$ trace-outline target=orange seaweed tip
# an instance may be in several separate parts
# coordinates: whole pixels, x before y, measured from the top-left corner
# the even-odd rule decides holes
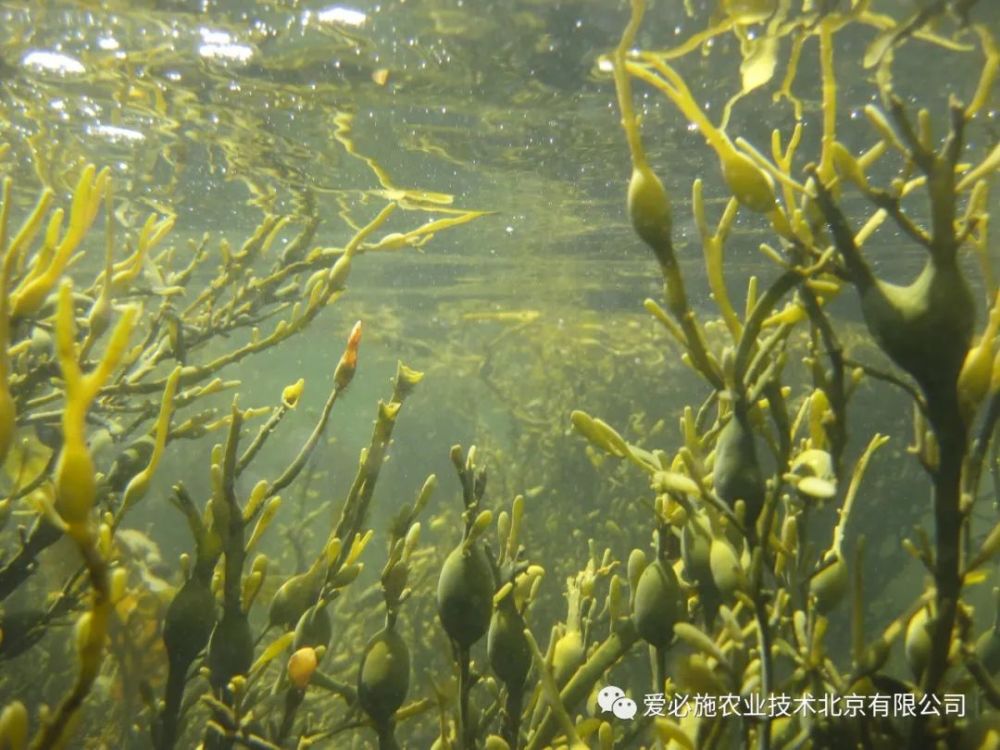
[[[360,342],[362,330],[362,321],[358,320],[354,325],[349,336],[347,347],[348,349],[356,352]]]
[[[318,658],[315,650],[310,647],[303,647],[292,654],[289,659],[288,666],[288,675],[291,682],[296,688],[302,690],[307,687],[318,665]]]

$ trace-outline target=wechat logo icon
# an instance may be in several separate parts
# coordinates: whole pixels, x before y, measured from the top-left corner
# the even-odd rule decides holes
[[[623,720],[632,720],[637,712],[637,705],[633,700],[625,696],[625,692],[617,686],[610,685],[602,688],[599,692],[597,698],[597,703],[602,713],[611,713],[617,718]]]

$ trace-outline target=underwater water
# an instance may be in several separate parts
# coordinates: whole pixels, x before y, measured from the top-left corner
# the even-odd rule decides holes
[[[1000,452],[1000,297],[997,292],[1000,143],[1000,5],[991,0],[392,0],[385,2],[178,0],[0,3],[0,750],[31,748],[530,748],[991,748],[1000,744]]]

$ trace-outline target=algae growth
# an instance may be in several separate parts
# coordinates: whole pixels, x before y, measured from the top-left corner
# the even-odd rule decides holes
[[[1000,413],[1000,304],[989,232],[1000,153],[996,127],[1000,17],[989,1],[773,0],[538,4],[526,0],[505,8],[436,3],[367,7],[208,3],[0,5],[0,704],[0,747],[257,748],[884,748],[990,748],[1000,742],[999,460],[995,434]]]

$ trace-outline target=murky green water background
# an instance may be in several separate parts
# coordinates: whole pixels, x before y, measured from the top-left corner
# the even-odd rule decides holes
[[[438,236],[422,249],[359,258],[346,294],[302,336],[225,371],[241,381],[241,406],[272,404],[284,384],[306,377],[304,401],[247,479],[247,486],[281,466],[309,432],[353,320],[366,324],[358,379],[331,422],[332,439],[314,459],[328,472],[303,503],[337,502],[351,479],[378,398],[385,398],[397,358],[429,374],[400,419],[391,458],[378,487],[372,525],[378,530],[433,471],[443,485],[429,514],[439,520],[430,538],[449,548],[457,539],[459,506],[447,449],[454,443],[482,445],[496,503],[529,491],[529,531],[544,559],[556,533],[566,556],[583,558],[588,534],[625,556],[633,544],[604,524],[650,503],[640,478],[613,477],[592,467],[568,422],[569,408],[583,408],[621,426],[641,411],[637,432],[665,420],[661,442],[674,442],[676,418],[694,392],[694,377],[673,363],[679,354],[642,311],[642,299],[661,296],[655,263],[631,232],[623,212],[629,164],[610,78],[597,61],[616,44],[627,15],[627,3],[587,0],[353,2],[349,7],[313,2],[0,3],[0,138],[14,145],[8,158],[26,206],[40,175],[58,188],[82,160],[112,166],[121,219],[137,228],[150,210],[177,215],[174,243],[197,240],[205,231],[239,246],[267,210],[300,220],[307,206],[320,221],[314,245],[340,246],[384,204],[386,185],[334,135],[337,117],[351,115],[354,149],[377,162],[396,188],[447,194],[455,206],[491,214]],[[722,195],[717,165],[697,132],[663,99],[639,88],[650,156],[674,194],[678,245],[695,300],[708,294],[687,195],[692,179],[704,175],[709,196]],[[888,451],[876,493],[885,506],[857,511],[880,569],[870,577],[874,592],[890,585],[903,531],[927,511],[925,489],[899,438]],[[181,517],[161,499],[171,481],[182,476],[194,495],[207,491],[207,442],[172,446],[158,475],[159,489],[129,520],[159,543],[168,562],[190,545]],[[898,61],[898,86],[934,108],[979,64],[940,53],[948,61],[932,72],[918,55]],[[732,91],[739,51],[721,39],[711,55],[685,62],[683,71],[713,118]],[[738,308],[748,274],[773,272],[756,251],[761,223],[741,217],[726,262]],[[752,99],[739,107],[733,127],[759,145],[792,121],[789,109]],[[898,401],[861,393],[860,431],[908,435],[909,416]],[[640,39],[644,46],[669,45],[694,30],[675,2],[654,3]],[[921,259],[896,236],[880,244],[879,269],[904,277]],[[325,529],[273,536],[265,548],[294,560],[294,544],[318,545]],[[1000,116],[991,110],[969,134],[976,154],[996,142]],[[808,139],[816,139],[818,95],[808,93],[817,71],[802,73]],[[559,608],[563,561],[554,554],[547,593]],[[871,140],[866,124],[843,130],[847,145]],[[30,139],[55,148],[51,159],[32,159]],[[869,101],[867,83],[853,79],[857,109]],[[386,230],[415,225],[410,212],[398,212]],[[98,235],[80,266],[98,262]],[[596,502],[611,491],[620,499],[611,509]],[[853,296],[838,309],[851,324]],[[270,252],[280,254],[287,232]]]

